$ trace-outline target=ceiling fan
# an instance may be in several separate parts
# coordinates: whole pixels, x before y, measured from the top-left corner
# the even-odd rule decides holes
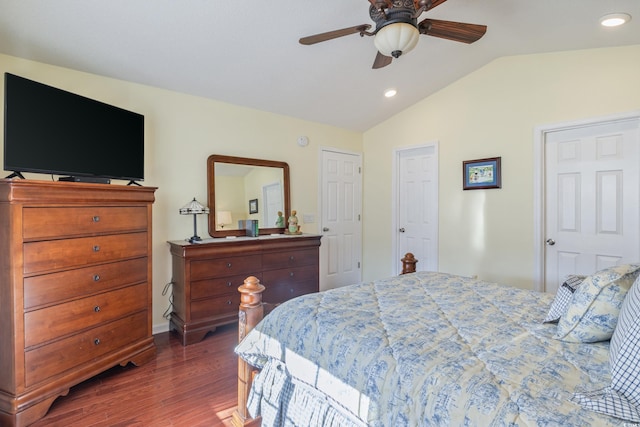
[[[372,68],[376,69],[384,67],[390,64],[393,58],[397,58],[415,48],[420,34],[471,44],[480,39],[486,32],[486,25],[480,25],[432,19],[427,18],[418,23],[417,19],[423,13],[445,2],[447,0],[368,0],[371,4],[369,8],[370,17],[376,24],[375,30],[370,33],[371,24],[365,24],[327,32],[301,38],[299,42],[304,45],[310,45],[348,35],[359,33],[361,37],[366,36],[374,36],[374,43],[378,51]]]

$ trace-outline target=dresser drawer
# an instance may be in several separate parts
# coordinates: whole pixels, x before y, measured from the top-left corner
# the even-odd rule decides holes
[[[28,310],[34,307],[53,304],[59,302],[102,292],[115,288],[147,281],[147,257],[87,267],[55,273],[24,278],[24,309]]]
[[[285,283],[294,286],[296,282],[308,280],[318,280],[318,268],[315,266],[303,267],[287,268],[283,269],[266,271],[263,274],[263,278],[262,283],[268,288],[271,286]]]
[[[250,256],[228,257],[225,258],[190,261],[192,281],[209,278],[233,276],[243,274],[248,276],[260,271],[262,267],[260,254]]]
[[[296,267],[318,264],[318,249],[306,249],[306,250],[275,252],[263,254],[263,264],[266,269],[277,269],[289,267]]]
[[[204,298],[208,298],[230,293],[238,293],[237,288],[243,284],[248,275],[239,275],[237,276],[232,276],[221,278],[215,278],[202,280],[191,282],[191,298],[192,300]],[[255,276],[260,277],[256,274],[248,274]]]
[[[62,337],[124,316],[147,308],[150,303],[147,297],[148,288],[146,282],[137,285],[45,308],[24,313],[25,347],[29,347]]]
[[[263,293],[263,301],[267,303],[278,303],[300,295],[318,291],[318,269],[317,264],[312,266],[268,271],[263,272],[263,280],[260,282],[267,288]]]
[[[24,243],[24,274],[29,274],[78,267],[92,264],[103,263],[137,257],[146,256],[148,249],[148,236],[146,232],[125,234],[66,239],[62,240],[43,241]]]
[[[233,289],[230,293],[213,298],[203,299],[192,301],[190,306],[191,310],[191,319],[192,321],[227,315],[231,313],[237,313],[240,302],[240,295],[237,289]]]
[[[25,352],[25,380],[27,386],[31,386],[48,378],[79,367],[81,364],[89,362],[108,353],[119,349],[131,343],[144,339],[148,336],[147,313],[146,310],[122,319],[112,322],[64,339]]]
[[[45,239],[63,237],[68,237],[93,234],[102,234],[146,230],[148,220],[146,207],[27,207],[23,209],[23,239],[28,240]]]
[[[275,304],[284,302],[295,297],[311,293],[318,292],[318,282],[314,278],[313,280],[301,281],[297,282],[293,285],[282,283],[268,287],[263,293],[263,302],[271,304]]]

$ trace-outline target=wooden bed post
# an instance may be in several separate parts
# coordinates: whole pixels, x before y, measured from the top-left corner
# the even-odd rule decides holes
[[[262,292],[266,289],[255,276],[249,276],[238,289],[241,295],[241,300],[239,310],[238,336],[240,341],[262,320],[264,313],[262,302]],[[247,401],[255,369],[241,358],[238,356],[238,406],[232,415],[232,424],[237,427],[260,426],[261,422],[261,418],[251,419],[247,409]]]
[[[401,259],[402,263],[402,270],[401,274],[413,273],[416,272],[416,264],[419,260],[416,260],[413,254],[409,252]]]

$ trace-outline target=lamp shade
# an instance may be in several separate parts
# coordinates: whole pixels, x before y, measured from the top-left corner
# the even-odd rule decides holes
[[[231,212],[229,211],[218,211],[217,214],[217,224],[222,228],[226,225],[227,225],[232,223]]]
[[[196,214],[209,214],[209,208],[203,205],[197,201],[195,196],[192,201],[183,206],[179,211],[181,215]]]
[[[420,34],[417,28],[413,25],[403,22],[396,22],[385,26],[379,29],[374,38],[374,43],[379,52],[385,56],[397,58],[401,55],[410,51],[416,46]]]

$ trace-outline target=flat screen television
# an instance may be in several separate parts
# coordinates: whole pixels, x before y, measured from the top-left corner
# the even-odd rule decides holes
[[[15,75],[5,72],[4,111],[4,169],[22,177],[21,172],[30,172],[63,175],[59,180],[99,182],[110,182],[110,178],[134,181],[144,180],[144,119],[143,115]]]

